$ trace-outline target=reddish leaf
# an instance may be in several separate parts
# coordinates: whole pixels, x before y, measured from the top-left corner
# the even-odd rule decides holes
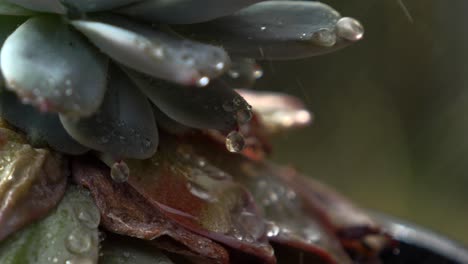
[[[101,213],[101,224],[107,229],[116,233],[148,240],[154,240],[153,243],[162,248],[173,252],[193,256],[198,256],[202,257],[207,261],[211,261],[217,263],[229,263],[229,258],[228,253],[223,247],[208,239],[193,233],[175,223],[160,212],[159,208],[152,205],[142,196],[126,183],[116,183],[112,181],[109,173],[109,169],[93,162],[78,160],[74,160],[72,167],[73,179],[90,190]]]
[[[0,127],[0,237],[0,241],[4,239],[9,235],[28,224],[33,222],[47,215],[48,212],[55,207],[64,195],[66,184],[66,171],[64,167],[64,162],[61,156],[55,154],[45,149],[35,149],[28,145],[20,135],[6,128]]]
[[[330,188],[310,178],[303,177],[294,170],[289,168],[282,168],[283,172],[279,174],[284,181],[295,190],[304,200],[307,207],[316,213],[325,227],[337,235],[346,249],[357,259],[371,259],[378,256],[381,251],[392,243],[391,238],[383,232],[380,226],[365,212],[361,209],[357,207],[348,200]]]
[[[275,263],[273,251],[266,238],[264,224],[256,209],[251,196],[242,186],[232,181],[231,176],[212,165],[201,156],[197,155],[189,144],[180,144],[175,142],[174,138],[167,135],[162,135],[160,148],[154,157],[146,161],[136,160],[127,161],[130,171],[129,184],[133,187],[153,205],[161,209],[165,215],[194,232],[200,234],[227,245],[230,247],[257,257],[266,263]]]

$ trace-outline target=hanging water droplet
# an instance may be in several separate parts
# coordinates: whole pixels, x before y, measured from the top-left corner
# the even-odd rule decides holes
[[[263,72],[262,68],[258,65],[256,65],[252,73],[252,74],[255,79],[258,79],[262,77],[263,76]]]
[[[332,31],[329,29],[320,29],[319,31],[315,32],[312,36],[312,42],[320,46],[327,47],[331,47],[335,45],[336,43],[336,34]]]
[[[261,26],[260,29],[261,31],[265,31],[266,29],[266,27],[265,26]]]
[[[232,131],[227,135],[225,145],[226,143],[226,148],[231,152],[237,153],[242,151],[245,145],[245,140],[242,134],[236,131]]]
[[[251,107],[246,107],[248,108],[238,110],[236,114],[236,118],[239,124],[244,125],[242,124],[247,124],[251,119],[253,115],[252,112]]]
[[[113,164],[111,168],[111,177],[114,181],[118,183],[122,183],[127,181],[130,173],[129,169],[126,163],[122,161],[121,161]]]
[[[347,40],[352,41],[356,41],[361,40],[364,34],[364,29],[361,23],[355,19],[347,17],[344,17],[339,20],[338,21],[336,25],[336,31],[338,36]]]
[[[205,76],[204,76],[200,78],[199,78],[197,82],[196,81],[197,86],[202,87],[204,87],[208,85],[210,81],[209,77]]]
[[[91,249],[92,244],[92,240],[90,235],[89,233],[82,230],[75,230],[70,234],[68,235],[66,239],[65,244],[68,250],[69,250],[73,253],[79,254],[83,254],[87,252]]]

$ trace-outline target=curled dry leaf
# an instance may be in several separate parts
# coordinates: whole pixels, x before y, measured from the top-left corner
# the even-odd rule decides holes
[[[220,245],[208,239],[193,233],[182,227],[161,213],[160,209],[151,204],[130,186],[125,183],[114,183],[109,175],[109,169],[101,165],[94,162],[82,160],[74,160],[72,164],[72,174],[75,181],[89,189],[97,205],[101,212],[101,224],[107,229],[115,233],[139,238],[147,240],[152,240],[155,245],[176,253],[193,256],[201,256],[207,261],[218,263],[228,263],[229,259],[228,252]]]
[[[45,149],[35,149],[28,145],[22,136],[7,128],[0,127],[0,236],[0,241],[24,226],[43,217],[52,209],[56,206],[64,194],[66,185],[66,172],[64,168],[64,161],[61,156],[52,153]]]

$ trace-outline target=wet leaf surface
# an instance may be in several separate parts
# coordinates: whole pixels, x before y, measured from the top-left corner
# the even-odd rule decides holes
[[[26,143],[23,137],[9,129],[0,126],[0,236],[0,241],[24,226],[43,217],[56,206],[65,192],[67,172],[65,168],[65,162],[61,156],[53,153],[45,149],[35,149]]]
[[[25,263],[32,264],[57,263],[76,263],[97,264],[98,258],[98,232],[97,227],[99,223],[99,213],[87,191],[75,187],[70,187],[57,209],[44,219],[11,236],[9,239],[0,243],[0,263],[5,264],[21,264]]]
[[[208,237],[240,251],[254,255],[266,262],[274,262],[273,252],[265,237],[265,227],[261,217],[258,213],[250,195],[243,187],[233,182],[231,176],[212,165],[201,156],[197,155],[190,145],[179,144],[170,136],[164,135],[160,149],[152,159],[144,161],[127,161],[130,171],[129,183],[150,202],[161,209],[166,215],[178,223],[194,232]]]
[[[202,136],[194,136],[190,141],[199,154],[204,155],[206,160],[226,171],[238,182],[246,186],[253,195],[267,222],[267,233],[271,241],[313,253],[332,263],[348,263],[352,262],[343,249],[350,253],[353,258],[362,261],[372,261],[390,242],[389,238],[372,219],[363,211],[327,187],[311,180],[288,167],[281,167],[265,162],[260,162],[249,159],[241,155],[233,155],[226,152],[220,145],[210,144],[211,139],[207,139]]]
[[[192,256],[198,256],[203,258],[207,261],[211,261],[219,263],[228,263],[229,256],[227,251],[220,245],[208,239],[191,232],[176,223],[161,213],[160,209],[151,204],[130,186],[125,183],[116,183],[112,181],[108,168],[101,164],[83,160],[74,160],[72,167],[72,172],[74,180],[87,188],[89,188],[101,212],[101,223],[107,229],[115,233],[152,241],[157,246],[166,250],[177,253]]]

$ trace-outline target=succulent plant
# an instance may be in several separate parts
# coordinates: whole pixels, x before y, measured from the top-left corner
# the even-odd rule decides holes
[[[341,16],[337,11],[320,2],[235,0],[0,0],[0,248],[1,263],[271,263],[376,263],[382,251],[392,247],[393,241],[375,221],[363,211],[329,188],[304,176],[291,168],[274,165],[265,159],[271,151],[269,137],[276,133],[309,124],[312,116],[298,99],[282,94],[248,90],[263,73],[254,60],[278,60],[302,58],[333,52],[363,38],[363,28],[357,20]]]

